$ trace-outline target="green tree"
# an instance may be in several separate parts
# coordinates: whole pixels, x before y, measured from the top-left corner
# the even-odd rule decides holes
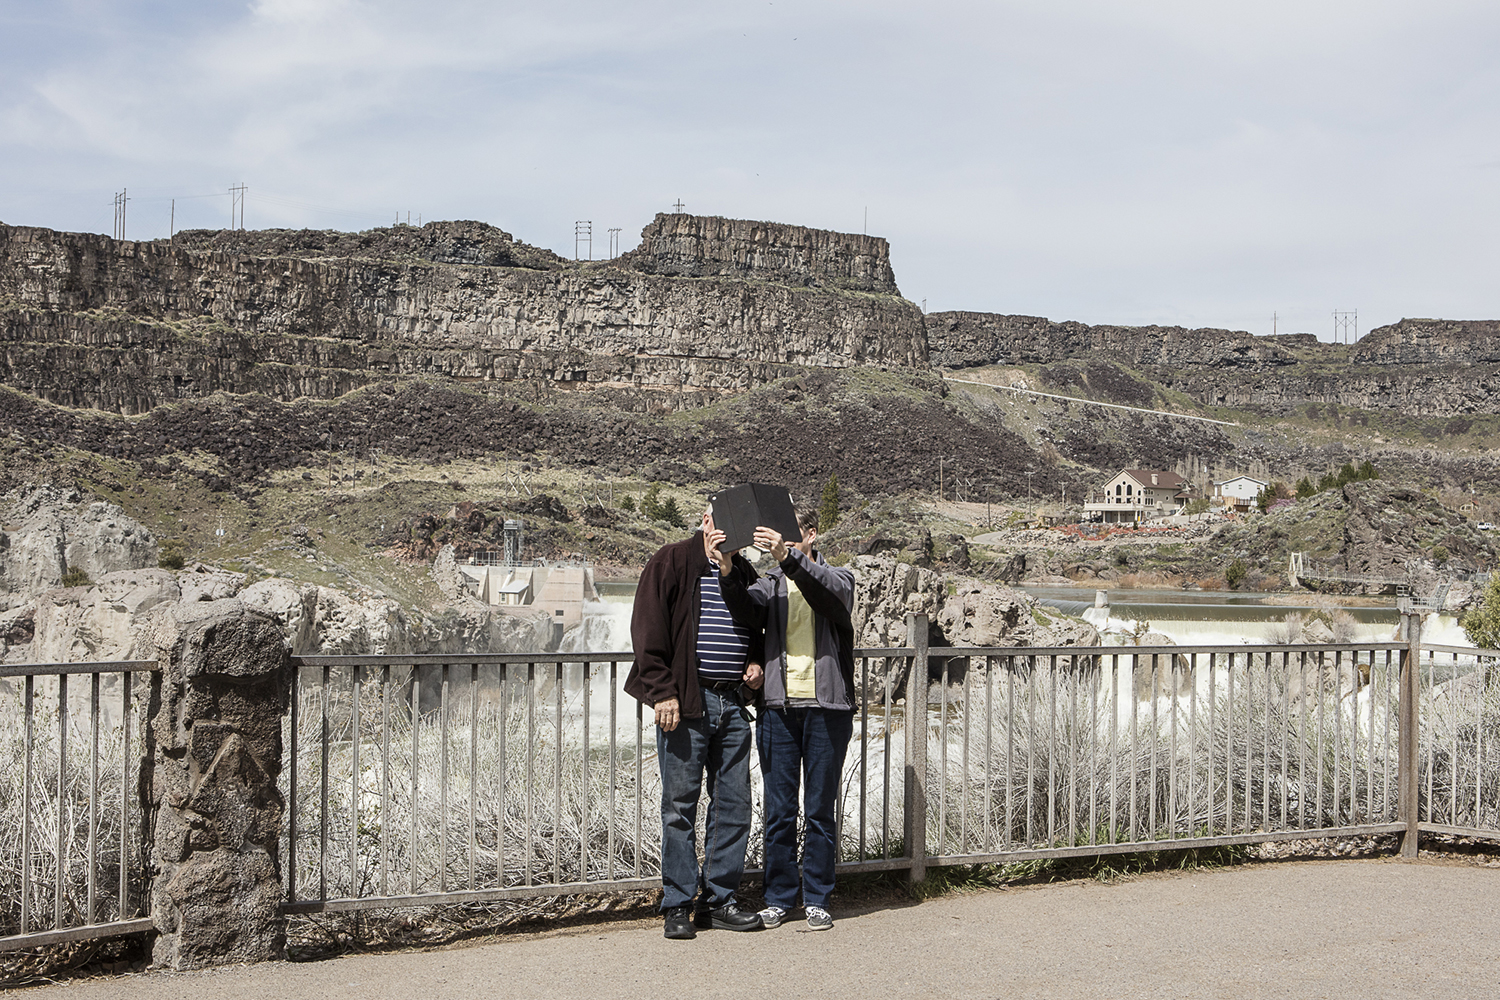
[[[1210,506],[1209,498],[1201,497],[1190,500],[1185,506],[1184,513],[1190,515],[1194,515],[1207,512]]]
[[[185,557],[177,540],[170,540],[163,544],[159,550],[158,567],[173,570],[181,570],[185,564]]]
[[[640,511],[649,520],[662,520],[662,505],[660,499],[661,487],[659,483],[653,483],[647,490],[640,503]]]
[[[1317,487],[1313,484],[1309,477],[1305,476],[1298,481],[1296,488],[1296,497],[1300,499],[1312,498],[1318,491]]]
[[[1480,601],[1463,615],[1460,624],[1470,642],[1481,649],[1500,649],[1500,574],[1492,574]]]
[[[1369,459],[1366,459],[1359,468],[1357,477],[1361,480],[1374,480],[1379,478],[1379,474],[1377,469]]]
[[[822,532],[833,528],[838,522],[840,514],[840,500],[837,476],[834,472],[828,479],[823,488],[819,513],[819,525]]]
[[[675,498],[669,496],[660,506],[659,519],[676,528],[686,528],[686,523]]]
[[[1320,492],[1330,490],[1336,488],[1340,485],[1336,475],[1330,472],[1323,475],[1318,482],[1318,488]]]
[[[1339,470],[1337,478],[1337,485],[1342,486],[1359,479],[1359,472],[1351,461],[1345,463]]]
[[[1258,509],[1263,513],[1278,500],[1291,498],[1292,490],[1283,481],[1273,481],[1263,488],[1257,495],[1255,503]]]
[[[1235,559],[1227,568],[1225,572],[1226,582],[1231,589],[1237,589],[1244,580],[1248,574],[1248,567],[1243,559]]]
[[[628,494],[624,494],[618,504],[619,508],[627,512],[634,513],[636,510],[636,503],[632,495]]]

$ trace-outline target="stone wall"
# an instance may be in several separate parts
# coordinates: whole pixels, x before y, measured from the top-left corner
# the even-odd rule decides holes
[[[563,269],[415,263],[386,260],[259,257],[0,225],[0,382],[56,403],[131,413],[218,391],[264,394],[279,399],[337,396],[371,382],[411,376],[438,376],[460,380],[541,380],[581,387],[732,392],[809,367],[841,367],[857,364],[926,366],[926,345],[919,309],[894,295],[862,295],[823,288],[721,277],[687,280],[603,265]]]
[[[622,256],[620,264],[645,273],[689,277],[729,277],[787,284],[899,295],[890,261],[888,241],[879,237],[841,233],[776,223],[661,213],[643,229],[640,247]]]

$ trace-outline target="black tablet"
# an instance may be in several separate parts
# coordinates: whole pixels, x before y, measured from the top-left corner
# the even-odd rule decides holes
[[[721,549],[727,553],[753,545],[755,528],[762,525],[780,532],[788,544],[801,541],[801,532],[789,491],[783,487],[771,484],[749,483],[730,488],[710,496],[716,527],[727,535]]]

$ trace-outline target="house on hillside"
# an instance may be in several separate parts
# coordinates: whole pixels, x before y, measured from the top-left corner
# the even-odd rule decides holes
[[[1269,483],[1247,476],[1243,475],[1213,483],[1213,494],[1210,500],[1214,506],[1246,513],[1251,509],[1256,498]]]
[[[1157,517],[1179,513],[1192,497],[1192,485],[1176,473],[1157,470],[1127,469],[1120,472],[1101,489],[1093,494],[1083,506],[1084,520],[1105,523],[1136,523]]]

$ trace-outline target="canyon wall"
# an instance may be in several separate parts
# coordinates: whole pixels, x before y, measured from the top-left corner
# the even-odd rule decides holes
[[[1132,327],[1052,321],[1041,317],[946,311],[925,316],[931,363],[951,369],[989,365],[1055,365],[1061,362],[1115,361],[1203,404],[1283,413],[1310,404],[1394,411],[1410,416],[1437,417],[1496,412],[1500,405],[1500,322],[1409,319],[1373,330],[1352,347],[1321,343],[1306,333],[1261,338],[1242,331],[1154,326]],[[1146,405],[1139,400],[1108,397],[1117,402]],[[1071,391],[1067,383],[1058,383],[1058,391]]]
[[[997,364],[1042,364],[1106,354],[1131,366],[1256,366],[1294,364],[1295,360],[1282,345],[1240,331],[1154,326],[1135,327],[1059,322],[1040,317],[959,311],[928,314],[925,319],[931,363],[942,367],[957,368]]]
[[[221,390],[287,399],[336,396],[372,382],[410,376],[441,376],[463,381],[526,380],[674,393],[736,391],[806,369],[864,364],[926,367],[926,343],[919,309],[893,293],[858,294],[831,287],[818,276],[844,258],[828,249],[865,237],[803,241],[769,266],[787,282],[711,276],[690,279],[632,269],[642,260],[576,265],[516,243],[504,234],[438,223],[425,240],[382,237],[357,247],[324,234],[226,234],[224,249],[198,249],[216,242],[190,235],[178,246],[0,225],[0,382],[55,403],[131,413]],[[850,276],[881,269],[851,257],[841,265]],[[524,266],[440,262],[437,258],[524,261]],[[328,253],[371,253],[366,257],[327,257]]]

